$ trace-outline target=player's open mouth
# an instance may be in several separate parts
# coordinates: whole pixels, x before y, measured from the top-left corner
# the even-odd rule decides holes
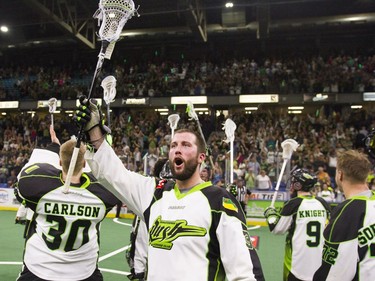
[[[176,158],[174,161],[175,166],[177,167],[181,167],[183,163],[183,160],[179,158]]]

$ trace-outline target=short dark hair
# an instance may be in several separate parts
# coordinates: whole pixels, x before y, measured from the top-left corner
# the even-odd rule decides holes
[[[196,144],[198,148],[198,152],[201,153],[206,153],[206,148],[205,141],[201,135],[201,134],[193,130],[189,129],[180,129],[176,131],[175,134],[182,133],[189,133],[193,134],[196,138]]]
[[[349,150],[339,153],[337,161],[337,169],[342,171],[349,180],[353,183],[362,183],[366,182],[367,177],[370,172],[372,168],[372,165],[367,156],[363,153],[356,150]]]

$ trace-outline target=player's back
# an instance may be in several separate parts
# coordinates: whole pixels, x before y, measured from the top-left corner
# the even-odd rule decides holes
[[[25,250],[24,262],[31,272],[44,279],[52,280],[59,276],[59,280],[79,280],[84,279],[91,275],[96,267],[99,248],[99,224],[105,217],[107,213],[116,203],[116,198],[98,184],[92,176],[83,173],[80,184],[71,185],[68,193],[63,193],[64,183],[61,179],[61,170],[47,164],[36,164],[30,166],[23,171],[19,180],[19,187],[21,195],[27,200],[28,204],[36,213],[35,220],[28,234]]]
[[[296,277],[303,280],[312,280],[313,274],[319,267],[321,263],[321,256],[324,242],[323,235],[323,231],[328,218],[328,206],[324,206],[322,202],[311,196],[302,196],[290,200],[284,207],[281,213],[282,217],[285,216],[292,220],[290,228],[288,233],[286,246],[287,250],[285,264],[293,274]]]

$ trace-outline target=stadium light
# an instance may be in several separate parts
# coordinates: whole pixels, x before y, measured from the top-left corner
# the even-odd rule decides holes
[[[240,95],[239,98],[239,103],[278,103],[279,101],[279,95],[277,94],[257,94],[253,95]]]
[[[5,33],[9,31],[8,27],[3,25],[3,26],[0,27],[1,32]]]
[[[290,106],[289,105],[288,110],[303,110],[304,108],[304,106]]]
[[[225,5],[226,8],[233,8],[234,5],[233,2],[227,2]]]
[[[207,104],[207,96],[179,96],[177,97],[171,97],[171,104],[187,104],[188,100],[189,101],[194,104]]]

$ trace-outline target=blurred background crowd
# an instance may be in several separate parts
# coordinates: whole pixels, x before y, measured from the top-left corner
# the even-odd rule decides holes
[[[363,149],[363,140],[375,126],[373,115],[364,110],[336,112],[323,107],[313,115],[307,114],[296,115],[272,112],[260,107],[256,113],[248,115],[243,112],[232,112],[229,117],[237,124],[234,145],[234,180],[242,182],[249,190],[272,190],[275,186],[282,163],[282,141],[289,138],[295,139],[300,145],[291,160],[291,169],[295,166],[307,168],[316,174],[319,180],[316,191],[331,201],[341,194],[335,187],[335,178],[336,156],[340,151],[351,148]],[[149,174],[158,158],[167,157],[171,133],[171,129],[166,116],[161,116],[155,111],[128,110],[114,110],[111,114],[111,124],[113,139],[113,147],[127,168],[136,172]],[[25,113],[10,114],[0,117],[0,184],[9,188],[15,181],[18,173],[27,160],[33,148],[46,146],[50,141],[49,131],[50,115],[37,113],[32,116]],[[222,127],[226,117],[222,114],[214,119],[208,115],[200,115],[200,120],[212,157],[212,163],[208,158],[206,162],[209,172],[209,177],[217,186],[226,184],[226,175],[228,171],[229,145],[223,141],[226,137]],[[56,131],[61,142],[67,140],[79,131],[68,115],[56,114],[54,122]],[[194,128],[195,125],[184,112],[175,112],[181,115],[177,128],[190,127]],[[368,179],[370,187],[374,189],[375,172]],[[288,175],[284,175],[281,186],[286,187],[288,179]]]
[[[117,79],[117,97],[159,97],[185,95],[229,95],[273,93],[286,94],[319,93],[359,93],[375,91],[375,57],[372,51],[363,51],[359,54],[354,52],[334,52],[323,55],[299,55],[293,54],[268,57],[251,57],[235,59],[223,59],[191,60],[187,59],[173,60],[157,57],[150,60],[140,60],[134,63],[129,62],[114,63],[107,65],[101,76],[114,75]],[[9,65],[0,67],[0,100],[7,100],[48,99],[53,96],[59,99],[75,99],[90,86],[94,66],[92,62],[86,64],[81,61],[75,65],[62,65],[53,61],[43,64]]]

